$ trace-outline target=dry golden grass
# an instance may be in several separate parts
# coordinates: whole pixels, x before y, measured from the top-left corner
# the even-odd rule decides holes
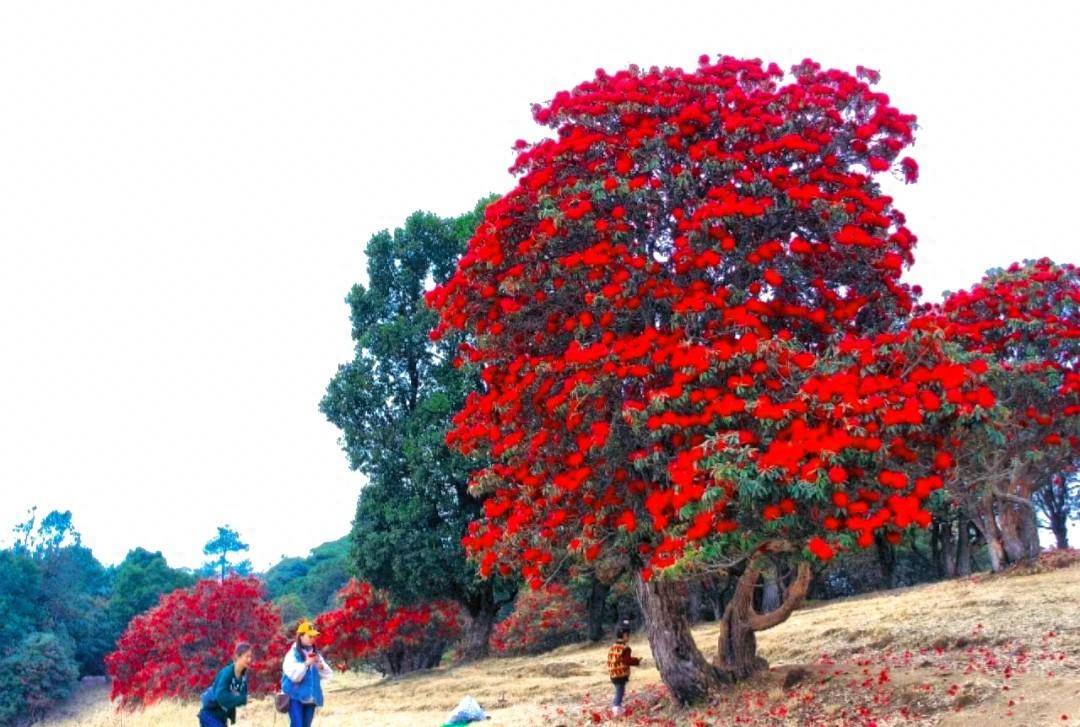
[[[1070,724],[1080,720],[1080,565],[1023,576],[960,580],[807,606],[782,625],[760,635],[759,650],[775,667],[766,674],[719,697],[709,710],[691,715],[660,699],[659,676],[649,660],[632,678],[630,692],[637,695],[637,714],[627,724],[730,724],[735,714],[748,715],[747,709],[761,709],[761,718],[745,716],[751,724],[869,724],[871,716],[858,717],[859,704],[873,704],[875,724],[1012,725]],[[388,680],[353,674],[338,676],[327,688],[327,705],[316,717],[318,727],[417,727],[440,724],[461,697],[470,693],[492,714],[491,727],[549,724],[572,725],[588,723],[609,697],[610,685],[605,673],[605,646],[568,646],[538,657],[496,659]],[[169,701],[138,712],[117,713],[108,702],[106,685],[86,686],[77,698],[46,722],[47,727],[168,727],[195,724],[195,706]],[[240,724],[266,726],[287,724],[266,699],[241,710]],[[715,647],[716,627],[706,624],[694,631],[700,645],[710,654]],[[640,635],[631,642],[637,652],[647,654],[647,643]],[[901,709],[920,716],[905,720]]]

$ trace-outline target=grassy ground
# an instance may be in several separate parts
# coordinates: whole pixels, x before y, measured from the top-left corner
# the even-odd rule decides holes
[[[774,665],[768,672],[694,710],[680,710],[666,697],[642,636],[631,640],[636,653],[646,654],[646,665],[632,676],[626,715],[613,723],[629,725],[923,725],[1066,725],[1080,722],[1080,564],[1028,574],[966,579],[807,606],[782,625],[759,636],[759,652]],[[317,727],[416,727],[440,725],[461,696],[472,694],[493,717],[486,725],[512,727],[531,725],[581,725],[608,721],[606,707],[611,688],[605,674],[606,646],[568,646],[539,657],[496,659],[386,681],[353,674],[339,676],[328,686],[327,705],[316,718]],[[106,684],[86,685],[76,699],[45,723],[49,727],[168,727],[195,724],[195,706],[168,701],[137,712],[118,713],[108,704]],[[267,699],[242,709],[239,724],[268,726],[288,724]],[[713,653],[717,629],[707,624],[693,632],[708,654]]]

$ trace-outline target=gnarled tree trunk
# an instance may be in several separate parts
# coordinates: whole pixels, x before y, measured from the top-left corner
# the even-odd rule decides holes
[[[942,565],[945,577],[950,578],[957,576],[957,550],[953,532],[953,527],[951,518],[942,523],[941,537],[942,539]],[[966,530],[966,520],[965,520],[962,525]],[[965,529],[964,537],[968,537]]]
[[[999,572],[1003,570],[1006,560],[1006,555],[1000,533],[991,519],[991,527],[983,533],[987,546],[987,550],[992,572]]]
[[[936,523],[935,534],[938,543],[940,562],[940,573],[942,577],[951,578],[957,575],[957,550],[953,535],[952,519],[950,515]],[[962,527],[967,527],[965,522]],[[966,537],[966,531],[962,534]]]
[[[664,683],[680,703],[687,704],[701,701],[722,684],[718,670],[707,661],[693,640],[683,601],[679,596],[677,584],[660,578],[645,580],[636,568],[634,578],[635,591],[644,619],[652,654]]]
[[[725,605],[725,594],[728,589],[728,576],[723,576],[709,575],[702,581],[704,594],[712,611],[714,621],[721,621]]]
[[[955,573],[960,576],[970,576],[972,571],[970,521],[964,514],[960,514],[958,521]]]
[[[941,545],[942,523],[935,514],[930,528],[931,538],[930,549],[931,547],[931,556],[938,578],[944,577],[944,568]]]
[[[462,661],[470,661],[485,657],[488,653],[488,645],[495,618],[495,613],[493,609],[482,608],[472,615],[467,629],[462,639],[459,655]]]
[[[1056,541],[1056,547],[1059,549],[1069,549],[1067,522],[1064,517],[1050,519],[1050,526]]]
[[[778,608],[766,614],[758,613],[753,607],[754,590],[761,571],[752,563],[740,577],[735,587],[735,592],[722,618],[715,665],[726,681],[737,681],[747,678],[759,670],[767,667],[767,662],[757,655],[755,633],[775,626],[786,620],[805,598],[810,584],[811,572],[809,565],[805,562],[799,564],[797,573]]]
[[[687,611],[689,620],[691,624],[696,624],[702,619],[701,615],[703,594],[703,587],[700,580],[694,580],[688,584],[687,603]]]
[[[1025,556],[1027,560],[1034,561],[1038,556],[1041,551],[1041,545],[1039,541],[1038,524],[1036,513],[1033,507],[1026,506],[1021,508],[1019,533],[1025,549]]]
[[[1002,542],[1006,555],[1011,563],[1018,563],[1026,560],[1026,549],[1020,533],[1020,517],[1019,508],[1016,504],[1009,502],[999,502],[998,511],[998,523]]]
[[[603,636],[603,618],[608,596],[610,592],[610,584],[602,582],[595,574],[591,578],[590,591],[586,602],[587,620],[587,630],[589,641],[598,642]]]
[[[1001,532],[998,526],[994,510],[994,499],[992,493],[987,493],[970,511],[971,520],[981,532],[986,543],[992,572],[999,572],[1004,568],[1006,561],[1006,554]]]
[[[498,612],[502,605],[512,600],[512,594],[508,600],[500,600],[496,598],[493,580],[488,578],[477,591],[470,593],[464,604],[470,617],[470,622],[462,639],[458,656],[461,661],[469,661],[479,659],[488,655],[490,635]]]
[[[1016,525],[1016,535],[1021,547],[1019,560],[1033,562],[1042,550],[1039,541],[1037,516],[1035,508],[1034,495],[1038,489],[1034,480],[1024,474],[1014,478],[1010,490],[1014,497],[1007,503],[1013,513]]]
[[[895,550],[892,544],[888,542],[883,533],[877,533],[874,540],[877,559],[881,575],[882,583],[885,589],[891,589],[895,587],[895,578],[896,556]]]
[[[383,662],[378,667],[382,673],[397,676],[421,670],[431,669],[438,666],[447,647],[446,643],[440,640],[416,646],[407,646],[399,642],[394,644],[388,649],[383,658]]]

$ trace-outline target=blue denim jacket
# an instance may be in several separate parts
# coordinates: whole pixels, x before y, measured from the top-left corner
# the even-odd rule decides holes
[[[305,703],[312,703],[319,707],[323,706],[323,695],[321,685],[321,677],[317,667],[308,667],[302,681],[296,682],[283,673],[281,683],[281,690],[292,699]],[[285,659],[293,658],[302,664],[305,658],[300,650],[293,646]]]

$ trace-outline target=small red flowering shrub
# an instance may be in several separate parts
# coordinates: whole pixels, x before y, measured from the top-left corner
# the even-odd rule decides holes
[[[387,597],[368,583],[353,579],[338,592],[339,607],[318,616],[315,622],[320,633],[319,644],[342,668],[351,661],[362,660],[387,646],[390,638],[387,628],[391,609]]]
[[[551,584],[541,589],[519,592],[512,613],[494,626],[491,637],[491,645],[495,652],[501,655],[539,654],[565,644],[583,640],[586,636],[586,612],[584,604],[574,598],[566,588],[557,584]]]
[[[390,645],[380,662],[376,663],[382,673],[399,674],[438,666],[446,649],[461,637],[463,613],[460,604],[450,601],[440,601],[400,608],[393,612],[387,629],[393,636]]]
[[[163,596],[157,606],[133,619],[118,641],[116,650],[106,657],[106,667],[112,682],[111,698],[124,706],[147,705],[166,697],[193,698],[207,688],[221,668],[232,661],[234,647],[240,640],[253,644],[255,656],[249,675],[249,694],[254,695],[271,693],[276,690],[280,674],[280,660],[288,644],[277,609],[266,600],[263,585],[255,578],[230,577],[223,581],[204,579],[191,588],[178,590]]]
[[[437,666],[446,648],[460,637],[462,615],[460,605],[447,601],[393,608],[386,594],[374,588],[371,584],[353,579],[338,593],[339,607],[320,615],[315,621],[320,633],[319,644],[340,669],[363,665],[372,666],[384,674],[397,674]]]

